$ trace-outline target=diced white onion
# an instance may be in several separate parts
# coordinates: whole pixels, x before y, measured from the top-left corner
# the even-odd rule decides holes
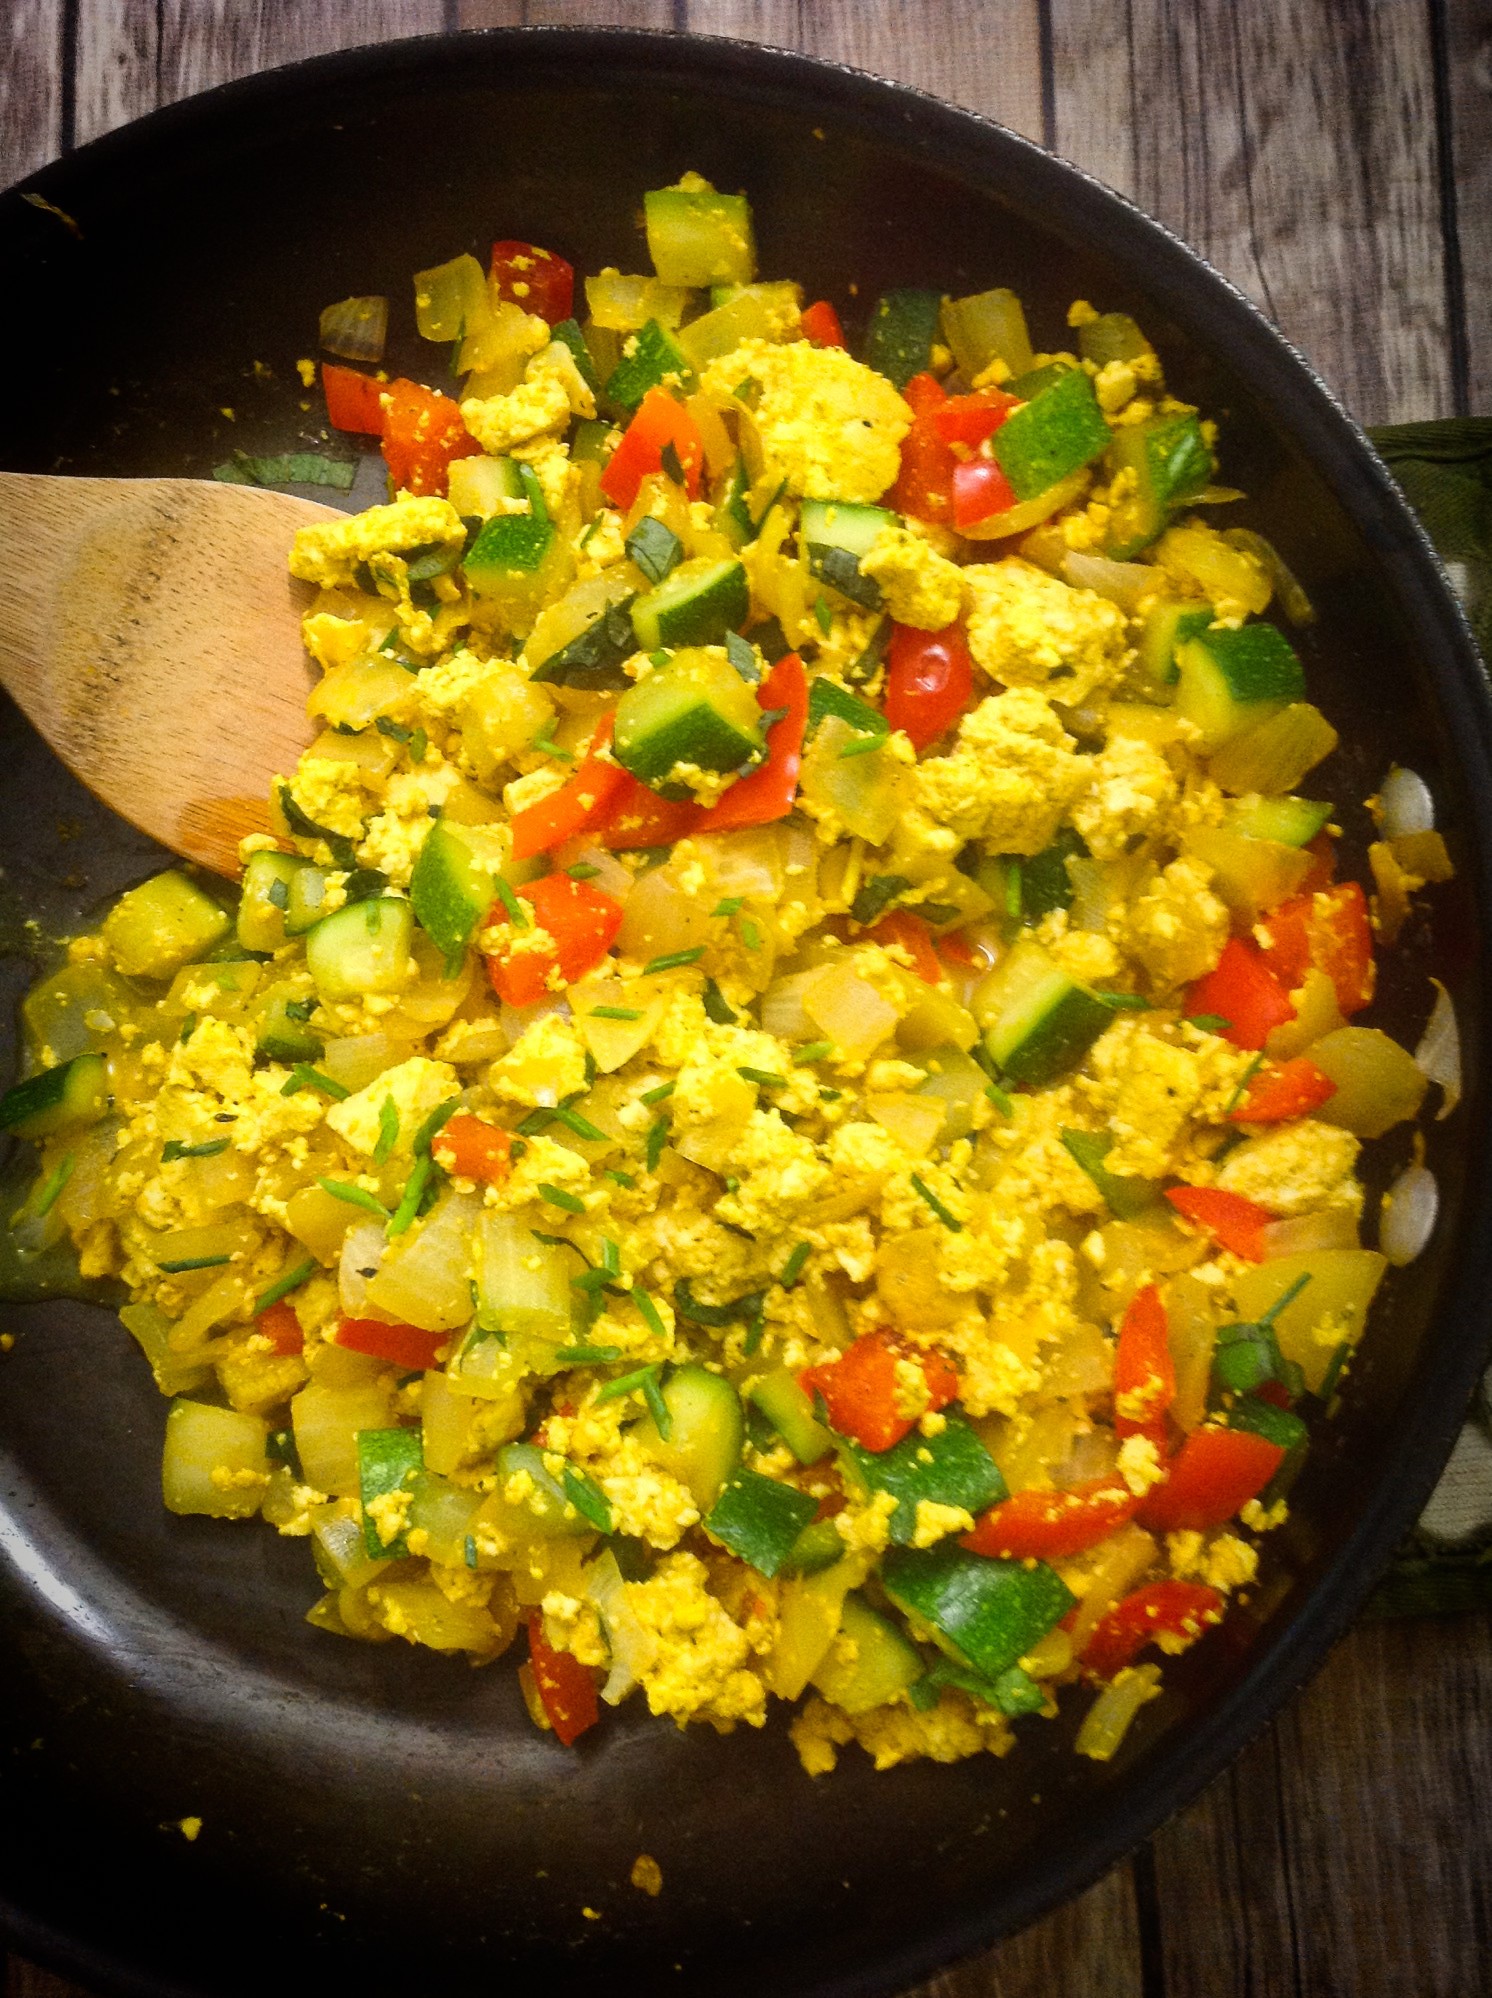
[[[320,313],[319,330],[320,344],[327,351],[346,359],[373,362],[382,360],[387,332],[389,304],[385,296],[348,297],[325,308]]]
[[[1433,1231],[1438,1211],[1438,1188],[1434,1175],[1423,1165],[1411,1164],[1398,1178],[1384,1196],[1379,1234],[1380,1248],[1391,1264],[1401,1267],[1413,1262],[1426,1246]]]
[[[1074,890],[1070,913],[1071,926],[1076,929],[1100,934],[1106,932],[1108,915],[1113,899],[1113,877],[1103,862],[1075,857],[1068,862],[1068,871]]]
[[[1389,840],[1432,830],[1434,826],[1434,801],[1426,781],[1412,770],[1395,765],[1388,773],[1379,790],[1383,836]]]
[[[1085,1716],[1074,1743],[1075,1751],[1095,1760],[1106,1761],[1115,1753],[1139,1708],[1159,1694],[1161,1673],[1158,1666],[1148,1663],[1122,1670],[1099,1694]]]
[[[1072,550],[1063,559],[1064,578],[1072,587],[1088,589],[1128,610],[1133,609],[1145,595],[1156,593],[1157,575],[1154,566],[1121,562],[1082,551]]]
[[[806,1041],[815,1037],[817,1030],[804,1008],[803,997],[819,973],[815,970],[791,974],[774,982],[763,996],[761,1004],[761,1023],[763,1031],[785,1041]]]
[[[526,1030],[535,1021],[549,1014],[569,1015],[569,1001],[564,995],[556,994],[525,1007],[514,1007],[503,1001],[500,1010],[500,1024],[510,1048],[515,1046]]]
[[[639,1671],[646,1668],[656,1650],[656,1643],[627,1603],[623,1578],[613,1553],[608,1548],[585,1570],[585,1593],[600,1616],[611,1652],[610,1672],[600,1695],[610,1705],[618,1705],[637,1683]]]
[[[352,1317],[366,1316],[368,1282],[372,1279],[366,1272],[376,1273],[386,1247],[384,1229],[377,1221],[356,1223],[344,1237],[339,1268],[339,1296],[343,1312]]]
[[[1443,1100],[1437,1115],[1441,1118],[1449,1115],[1459,1102],[1462,1091],[1462,1072],[1459,1030],[1452,1002],[1447,991],[1438,981],[1431,981],[1436,985],[1437,999],[1424,1034],[1414,1054],[1414,1060],[1429,1080],[1439,1083],[1443,1092]]]
[[[1284,1256],[1324,1250],[1357,1249],[1360,1245],[1356,1218],[1347,1208],[1336,1208],[1287,1218],[1267,1224],[1262,1233],[1265,1262]]]

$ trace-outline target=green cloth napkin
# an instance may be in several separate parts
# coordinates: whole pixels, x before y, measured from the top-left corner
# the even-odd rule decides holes
[[[1485,658],[1492,663],[1492,418],[1459,418],[1442,421],[1385,426],[1368,432],[1440,554]],[[1435,1494],[1363,1613],[1368,1616],[1436,1615],[1492,1607],[1492,1373],[1488,1372]]]

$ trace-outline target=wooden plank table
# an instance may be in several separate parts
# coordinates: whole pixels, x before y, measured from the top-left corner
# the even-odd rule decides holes
[[[896,77],[991,116],[1086,166],[1175,228],[1265,308],[1364,422],[1492,412],[1492,0],[953,0],[303,0],[6,0],[0,11],[0,184],[151,108],[241,74],[331,48],[458,27],[556,22],[685,28],[790,46]],[[1492,1619],[1366,1625],[1345,1638],[1314,1683],[1192,1808],[1078,1901],[979,1960],[936,1979],[916,1998],[1478,1998],[1492,1978]],[[82,1998],[71,1985],[13,1958],[8,1998]]]

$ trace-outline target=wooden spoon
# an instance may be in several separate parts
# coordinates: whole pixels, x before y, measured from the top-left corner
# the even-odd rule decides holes
[[[299,621],[311,590],[288,576],[287,557],[297,527],[338,516],[334,508],[265,490],[178,478],[103,479],[0,473],[0,682],[67,766],[110,807],[170,849],[222,875],[237,876],[239,839],[268,828],[267,799],[273,776],[288,775],[315,732],[304,705],[314,677],[302,647]]]

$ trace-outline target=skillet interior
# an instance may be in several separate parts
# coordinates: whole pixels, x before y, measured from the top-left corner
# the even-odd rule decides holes
[[[165,1408],[109,1313],[69,1303],[14,1309],[0,1418],[0,1668],[7,1684],[0,1907],[22,1947],[118,1989],[233,1992],[354,1974],[367,1992],[542,1975],[550,1993],[662,1987],[711,1993],[886,1990],[1017,1925],[1084,1883],[1223,1766],[1347,1620],[1441,1463],[1479,1363],[1491,1241],[1480,1048],[1488,921],[1488,702],[1472,649],[1425,547],[1368,451],[1305,368],[1223,282],[1117,198],[1017,139],[904,90],[739,45],[596,33],[530,32],[381,47],[250,80],[90,146],[31,182],[82,223],[82,241],[13,195],[0,202],[0,239],[17,301],[0,332],[0,379],[16,384],[0,452],[11,469],[204,474],[234,446],[280,449],[310,424],[294,369],[327,299],[383,289],[396,301],[392,363],[437,379],[408,322],[409,272],[501,233],[556,245],[582,269],[641,260],[637,193],[692,166],[753,196],[765,274],[798,276],[853,318],[888,283],[1015,287],[1043,344],[1057,345],[1072,296],[1139,313],[1180,389],[1223,420],[1225,476],[1252,494],[1243,518],[1277,538],[1322,613],[1305,646],[1314,691],[1347,740],[1319,780],[1339,800],[1362,798],[1397,758],[1427,775],[1461,874],[1389,964],[1374,1019],[1413,1043],[1428,1011],[1430,970],[1456,995],[1468,1054],[1468,1102],[1428,1139],[1444,1200],[1436,1243],[1382,1298],[1338,1420],[1319,1441],[1253,1599],[1218,1639],[1173,1665],[1112,1766],[1079,1763],[1066,1752],[1082,1699],[1058,1722],[1025,1726],[1009,1759],[875,1775],[853,1750],[832,1780],[804,1779],[781,1726],[721,1739],[625,1712],[568,1755],[527,1723],[509,1663],[480,1673],[405,1649],[332,1643],[300,1621],[313,1593],[302,1546],[160,1511],[157,1468]],[[7,704],[0,832],[6,904],[61,928],[151,866],[149,847],[82,794]],[[666,1887],[655,1902],[626,1885],[639,1851],[659,1859]],[[196,1845],[162,1830],[190,1812],[206,1820]],[[0,965],[10,1000],[31,974],[15,957]],[[1363,814],[1344,812],[1360,856]]]

